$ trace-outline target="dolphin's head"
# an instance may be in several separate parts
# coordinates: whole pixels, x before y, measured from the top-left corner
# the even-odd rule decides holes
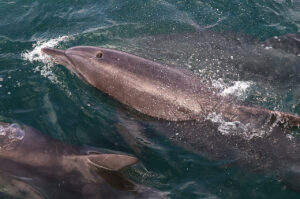
[[[92,84],[94,83],[90,82],[92,76],[97,73],[98,77],[96,78],[102,78],[100,75],[102,70],[103,72],[105,67],[112,69],[120,66],[120,62],[126,58],[127,54],[119,51],[99,47],[89,46],[76,46],[66,50],[62,50],[50,48],[43,48],[42,51],[51,57],[53,61],[66,67],[71,71],[80,77]]]

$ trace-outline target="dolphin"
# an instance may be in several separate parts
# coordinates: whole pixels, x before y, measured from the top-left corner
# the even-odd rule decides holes
[[[190,71],[161,64],[123,52],[115,50],[90,46],[78,46],[63,50],[44,48],[41,50],[52,57],[54,61],[65,66],[76,75],[101,91],[111,96],[120,102],[130,107],[139,112],[152,117],[169,121],[179,121],[200,120],[208,117],[210,113],[221,114],[225,120],[232,121],[238,121],[256,126],[270,123],[269,126],[276,122],[280,121],[291,127],[300,125],[300,117],[296,115],[254,107],[250,107],[238,104],[230,99],[218,95],[218,91],[210,86],[205,84],[202,80]]]
[[[213,79],[224,78],[229,77],[230,80],[248,80],[258,82],[265,82],[285,83],[293,81],[298,83],[300,79],[300,66],[299,68],[300,59],[299,55],[300,51],[300,36],[296,34],[289,34],[270,38],[263,41],[251,36],[239,33],[210,31],[201,31],[199,32],[190,32],[166,34],[150,36],[143,36],[130,39],[125,39],[117,42],[119,48],[136,55],[153,60],[159,60],[164,64],[184,67],[199,74],[200,69],[200,76],[208,80],[213,77]]]
[[[230,98],[219,95],[219,91],[203,81],[191,71],[154,62],[122,51],[92,46],[78,46],[64,50],[45,48],[41,50],[50,56],[57,63],[63,65],[80,78],[123,104],[128,108],[139,115],[148,116],[153,119],[145,119],[173,142],[187,150],[200,154],[210,159],[224,159],[229,160],[236,164],[255,170],[275,170],[284,175],[291,172],[299,172],[300,166],[300,147],[296,136],[300,126],[300,117],[289,113],[247,106]],[[128,131],[122,130],[124,139],[133,146],[139,146],[130,136],[131,130],[142,137],[141,133],[136,133],[136,129],[143,129],[131,124],[132,120],[125,116],[120,120],[123,127],[135,127]]]
[[[9,124],[0,121],[0,183],[4,182],[1,187],[5,186],[6,194],[19,197],[32,198],[114,198],[164,198],[158,192],[142,185],[137,185],[131,182],[122,176],[119,171],[138,162],[137,158],[128,155],[120,154],[112,154],[102,153],[94,150],[81,148],[64,144],[43,134],[37,130],[25,125],[20,125],[16,123]]]

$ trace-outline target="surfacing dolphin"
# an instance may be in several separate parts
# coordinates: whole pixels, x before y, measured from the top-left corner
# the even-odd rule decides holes
[[[229,100],[218,95],[218,91],[206,85],[195,75],[189,71],[164,65],[123,52],[115,50],[89,46],[80,46],[71,48],[65,51],[61,50],[46,48],[41,50],[52,57],[54,61],[65,66],[71,71],[90,84],[124,104],[142,113],[159,119],[163,119],[169,121],[178,121],[201,120],[212,114],[222,115],[226,121],[239,121],[252,127],[257,127],[266,125],[270,127],[275,122],[279,121],[291,127],[300,125],[300,117],[291,114],[235,104]]]
[[[137,158],[131,156],[120,154],[106,154],[63,144],[63,143],[53,139],[30,127],[24,125],[20,125],[15,123],[11,124],[0,122],[0,177],[1,187],[5,186],[7,194],[24,198],[93,198],[97,199],[118,198],[164,198],[159,193],[147,187],[136,185],[123,177],[118,171],[138,162]]]
[[[186,70],[157,63],[137,56],[115,50],[89,46],[78,46],[64,50],[44,48],[43,52],[51,56],[55,62],[63,65],[85,81],[129,107],[141,113],[157,119],[153,124],[160,129],[160,132],[177,144],[188,150],[201,154],[211,159],[229,159],[238,164],[258,170],[275,169],[285,174],[300,170],[300,147],[295,134],[291,130],[300,126],[300,117],[296,115],[254,107],[250,107],[234,102],[230,99],[218,95],[218,91],[207,85],[196,75]],[[126,141],[131,140],[127,136]]]

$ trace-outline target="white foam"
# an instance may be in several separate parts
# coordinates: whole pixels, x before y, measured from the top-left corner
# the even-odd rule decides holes
[[[22,140],[23,139],[25,135],[25,131],[23,130],[19,124],[14,123],[12,124],[8,127],[9,132],[8,137],[10,139]]]
[[[1,124],[0,127],[0,134],[1,136],[5,136],[6,134],[6,130]]]
[[[7,127],[0,126],[0,135],[3,136],[7,136],[8,139],[13,140],[21,140],[23,139],[25,135],[25,131],[23,130],[19,124],[14,123],[12,124]]]
[[[60,43],[64,41],[70,40],[72,38],[69,36],[60,36],[60,37],[47,40],[38,40],[34,45],[33,43],[33,48],[31,51],[27,51],[23,53],[22,52],[22,57],[26,60],[30,61],[31,62],[39,62],[42,64],[38,64],[34,69],[35,72],[40,72],[41,75],[49,79],[52,83],[56,83],[60,84],[60,83],[55,75],[52,71],[52,68],[54,65],[49,56],[42,52],[41,49],[44,48],[48,47],[52,48],[56,46]]]
[[[268,50],[272,49],[272,47],[270,46],[265,46],[265,49]]]
[[[254,83],[251,81],[234,81],[227,83],[224,82],[223,79],[218,79],[220,80],[214,80],[213,79],[212,84],[214,87],[222,90],[220,93],[221,96],[225,96],[232,95],[243,99],[244,97],[245,99],[247,91]]]
[[[245,124],[239,121],[225,121],[225,120],[221,114],[218,114],[214,112],[208,115],[206,119],[207,119],[216,124],[218,124],[218,131],[223,135],[233,135],[240,136],[247,140],[251,140],[254,137],[262,137],[266,135],[270,132],[271,132],[271,129],[268,130],[258,129],[254,127],[249,123]]]
[[[49,40],[40,40],[35,42],[37,43],[33,44],[34,49],[30,51],[26,51],[25,53],[22,53],[22,57],[27,60],[32,62],[35,61],[40,61],[45,63],[49,63],[49,56],[48,56],[41,51],[42,48],[51,47],[49,48],[57,46],[60,42],[69,40],[71,38],[68,36],[59,36],[61,37],[51,39]]]
[[[244,95],[247,90],[252,84],[252,82],[250,81],[235,81],[233,85],[223,90],[222,95],[226,96],[227,95],[233,95],[240,96]]]

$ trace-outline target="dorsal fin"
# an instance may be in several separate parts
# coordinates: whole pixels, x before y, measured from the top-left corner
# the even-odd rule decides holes
[[[134,157],[126,155],[114,154],[94,154],[92,155],[88,155],[87,160],[93,165],[100,168],[109,170],[114,171],[118,171],[132,165],[137,163],[138,161],[138,159]]]

